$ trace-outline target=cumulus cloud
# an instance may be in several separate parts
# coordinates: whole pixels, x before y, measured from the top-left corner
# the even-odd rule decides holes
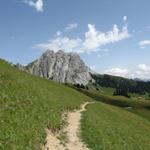
[[[28,4],[29,6],[34,7],[37,11],[42,12],[43,10],[44,3],[43,0],[24,0],[24,3]]]
[[[149,45],[150,45],[150,40],[144,40],[139,42],[139,46],[142,48],[144,48]]]
[[[78,27],[78,23],[71,23],[73,24],[68,24],[65,29],[66,31],[71,30],[72,30]]]
[[[139,64],[138,67],[138,71],[137,69],[136,74],[139,76],[143,76],[144,77],[145,76],[150,78],[150,66],[148,66],[144,64]]]
[[[149,66],[145,64],[139,64],[135,70],[130,70],[126,68],[113,68],[103,71],[104,74],[108,74],[112,75],[125,77],[130,78],[137,78],[146,79],[150,79],[150,66]]]
[[[99,48],[104,45],[111,43],[114,43],[127,38],[131,36],[130,35],[129,33],[126,24],[121,30],[120,32],[119,28],[115,24],[112,29],[112,30],[109,31],[105,33],[103,32],[98,31],[95,26],[96,25],[88,24],[88,30],[89,28],[88,32],[85,33],[85,40],[83,44],[84,49],[88,51],[89,50],[93,50]]]
[[[88,31],[86,32],[85,33],[83,38],[72,38],[65,36],[64,37],[61,33],[60,35],[60,31],[56,33],[57,37],[54,38],[43,43],[38,44],[35,46],[36,48],[45,49],[50,49],[56,51],[60,50],[61,49],[68,52],[71,51],[69,52],[86,53],[84,52],[89,53],[97,51],[101,51],[101,47],[111,43],[114,43],[125,39],[130,37],[130,33],[129,35],[127,24],[125,24],[120,30],[117,25],[113,25],[113,27],[111,31],[105,32],[98,31],[95,26],[96,25],[90,24],[88,24]],[[72,29],[77,25],[69,25],[66,29],[68,30]]]
[[[128,69],[122,68],[116,68],[118,67],[110,69],[104,71],[105,74],[108,74],[117,76],[128,77],[129,73],[130,74]]]
[[[127,16],[124,16],[123,19],[125,21],[127,21]]]
[[[82,40],[78,38],[74,39],[73,39],[66,37],[60,36],[62,37],[58,37],[54,39],[47,41],[47,42],[36,45],[36,47],[43,49],[50,49],[54,51],[63,50],[65,50],[67,52],[74,52],[76,50],[77,53],[80,53],[80,46],[82,42]]]

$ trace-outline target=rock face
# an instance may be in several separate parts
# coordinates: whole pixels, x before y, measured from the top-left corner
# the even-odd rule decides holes
[[[24,66],[18,63],[16,65],[12,65],[15,67],[23,71],[27,70],[26,69]]]
[[[47,50],[40,58],[31,63],[25,67],[25,70],[30,73],[35,75],[49,79],[51,79],[61,83],[84,84],[83,85],[89,84],[88,83],[91,79],[92,81],[92,78],[90,74],[91,70],[86,66],[82,60],[81,60],[79,55],[75,53],[66,53],[60,50],[61,51],[56,52],[56,53],[50,50]]]

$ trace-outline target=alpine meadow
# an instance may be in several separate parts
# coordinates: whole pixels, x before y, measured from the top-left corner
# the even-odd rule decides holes
[[[84,0],[80,1],[66,0],[61,1],[59,0],[52,1],[40,0],[1,0],[0,9],[1,26],[0,31],[0,135],[0,150],[150,150],[150,50],[150,21],[149,17],[150,11],[149,7],[150,5],[150,0],[115,0]]]

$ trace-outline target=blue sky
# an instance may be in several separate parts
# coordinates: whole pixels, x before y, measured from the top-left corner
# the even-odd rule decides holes
[[[18,62],[25,65],[37,58],[48,48],[56,51],[63,48],[67,52],[71,52],[71,51],[79,53],[81,57],[86,63],[89,66],[98,72],[102,73],[106,73],[128,77],[150,78],[150,18],[150,8],[149,10],[150,0],[75,0],[1,0],[0,5],[0,57],[5,59],[14,63]]]

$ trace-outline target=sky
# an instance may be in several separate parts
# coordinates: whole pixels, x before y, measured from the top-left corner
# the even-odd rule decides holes
[[[150,8],[149,10],[150,0],[0,0],[0,58],[2,58],[13,63],[19,63],[26,65],[39,57],[45,50],[50,49],[56,52],[61,49],[67,52],[74,52],[78,53],[87,65],[95,71],[102,74],[105,73],[120,76],[131,78],[135,78],[150,79]]]

